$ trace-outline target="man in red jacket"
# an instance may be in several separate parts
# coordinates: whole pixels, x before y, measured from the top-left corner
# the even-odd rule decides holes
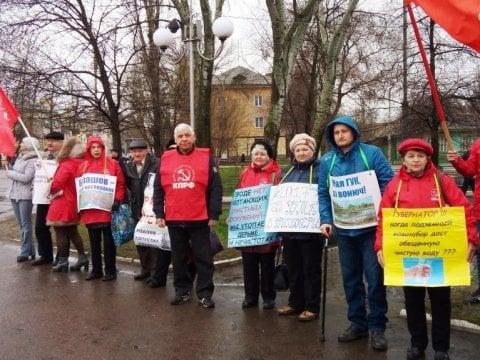
[[[191,126],[183,123],[176,126],[174,133],[174,138],[177,146],[175,150],[167,151],[163,153],[159,166],[159,176],[155,177],[153,210],[157,219],[157,225],[161,227],[168,226],[171,243],[175,293],[175,298],[171,301],[171,305],[179,305],[191,300],[190,293],[194,281],[188,273],[187,258],[187,252],[191,244],[197,272],[196,294],[201,304],[206,308],[211,308],[215,306],[212,296],[214,290],[213,277],[213,260],[210,250],[210,229],[215,226],[221,213],[222,199],[222,184],[215,161],[209,149],[195,147],[195,134]]]

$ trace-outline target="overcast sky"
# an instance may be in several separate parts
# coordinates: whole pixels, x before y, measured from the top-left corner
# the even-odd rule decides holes
[[[227,17],[231,19],[235,28],[233,36],[226,43],[227,50],[229,54],[227,59],[220,59],[218,64],[220,72],[235,66],[243,66],[262,73],[270,72],[270,62],[268,59],[272,55],[269,48],[264,46],[259,45],[262,37],[269,38],[271,30],[269,15],[266,7],[265,0],[226,0],[223,13]],[[402,0],[360,0],[357,9],[368,10],[379,10],[387,3],[394,2],[401,6]]]

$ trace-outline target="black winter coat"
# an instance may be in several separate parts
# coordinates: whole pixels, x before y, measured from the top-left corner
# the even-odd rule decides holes
[[[137,221],[141,218],[144,199],[144,191],[149,179],[150,173],[158,175],[158,170],[159,160],[157,157],[147,154],[141,176],[138,176],[135,163],[132,161],[125,162],[124,171],[126,185],[129,191],[129,195],[131,209],[133,218]]]

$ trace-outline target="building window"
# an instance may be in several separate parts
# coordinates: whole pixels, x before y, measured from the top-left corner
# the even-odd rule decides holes
[[[440,140],[439,138],[439,151],[442,152],[447,152],[448,148],[446,139],[445,138],[441,138]]]
[[[224,96],[218,96],[217,99],[217,106],[220,107],[224,107],[226,103],[226,97]]]
[[[469,137],[462,137],[461,142],[461,149],[462,151],[466,151],[469,150],[470,147],[474,140],[473,138]]]
[[[254,105],[257,107],[262,107],[263,105],[263,97],[258,95],[254,97]]]
[[[260,116],[259,117],[255,117],[255,128],[263,128],[264,126],[264,118]]]

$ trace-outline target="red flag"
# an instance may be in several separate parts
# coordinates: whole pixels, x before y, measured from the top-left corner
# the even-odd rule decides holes
[[[480,0],[406,0],[407,3],[413,3],[422,8],[426,14],[454,38],[460,42],[480,52]]]
[[[16,141],[13,135],[13,127],[19,116],[18,112],[13,104],[0,86],[0,153],[4,154],[11,157],[15,156],[15,145]]]

